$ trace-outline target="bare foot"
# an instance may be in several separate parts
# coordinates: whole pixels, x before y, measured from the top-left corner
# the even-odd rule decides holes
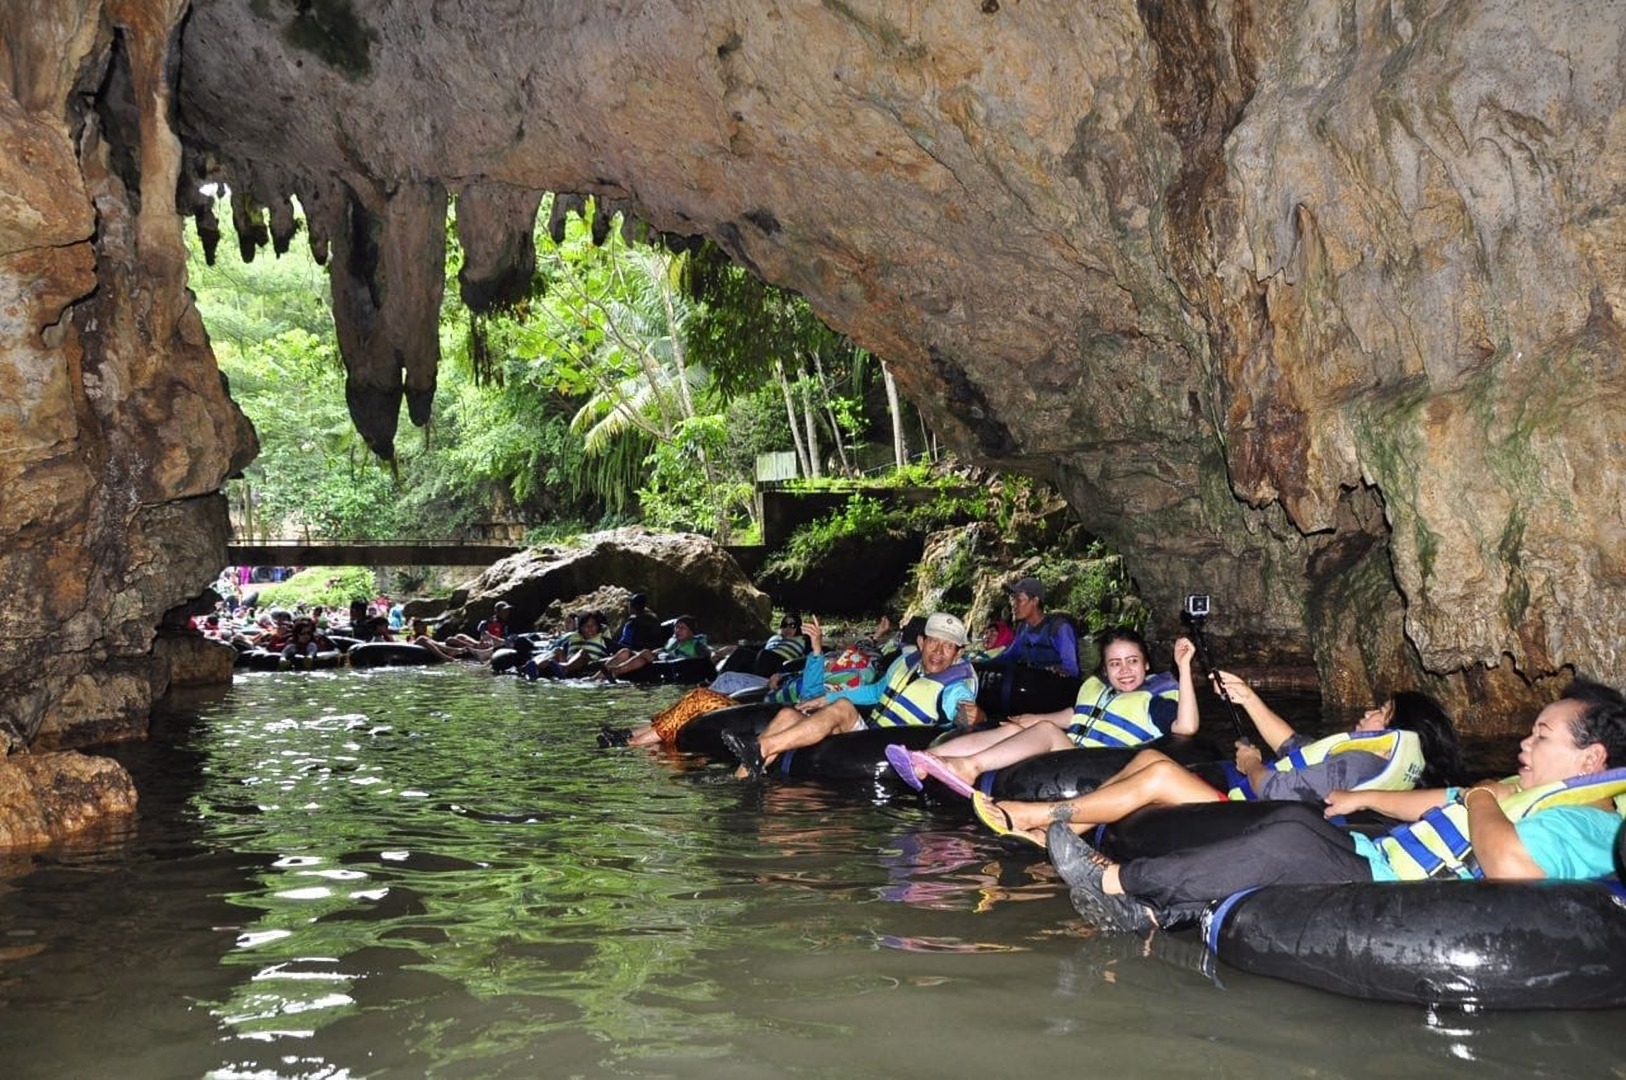
[[[1026,831],[1043,833],[1053,821],[1071,822],[1071,803],[1004,801],[998,804],[1009,817],[1015,828]]]

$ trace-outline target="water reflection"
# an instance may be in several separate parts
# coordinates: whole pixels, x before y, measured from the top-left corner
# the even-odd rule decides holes
[[[596,748],[598,727],[651,715],[677,691],[532,685],[451,665],[432,670],[253,675],[169,726],[153,744],[119,749],[143,791],[140,817],[119,834],[32,857],[0,885],[0,1013],[8,1076],[102,1076],[116,1053],[124,1077],[916,1076],[1022,1071],[1143,1076],[1621,1076],[1626,1050],[1618,1015],[1450,1015],[1353,1002],[1215,967],[1192,936],[1099,936],[1076,917],[1047,862],[978,832],[960,804],[927,804],[884,788],[842,791],[801,783],[740,784],[723,768],[665,754]]]

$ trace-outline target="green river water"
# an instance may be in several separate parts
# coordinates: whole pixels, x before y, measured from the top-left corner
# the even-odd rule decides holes
[[[430,669],[241,674],[232,688],[157,720],[150,742],[108,750],[131,768],[143,796],[137,821],[62,850],[0,862],[0,1075],[12,1080],[55,1078],[728,1078],[1343,1077],[1626,1077],[1626,1017],[1619,1013],[1471,1013],[1359,1002],[1210,965],[1193,936],[1097,937],[1075,914],[1048,864],[978,831],[962,807],[929,807],[900,791],[736,782],[721,765],[594,744],[600,724],[642,720],[679,695],[675,689],[532,684],[459,664]]]

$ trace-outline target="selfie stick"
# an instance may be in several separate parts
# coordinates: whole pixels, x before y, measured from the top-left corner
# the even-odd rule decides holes
[[[1212,676],[1215,669],[1208,651],[1204,628],[1206,617],[1187,613],[1182,616],[1191,629],[1198,655],[1199,662],[1206,674]],[[1222,681],[1210,679],[1218,694],[1227,704],[1236,735],[1240,742],[1251,745],[1251,741],[1244,732],[1238,707],[1225,688]]]

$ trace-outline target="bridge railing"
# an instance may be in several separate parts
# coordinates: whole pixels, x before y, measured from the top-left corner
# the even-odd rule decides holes
[[[318,536],[308,535],[284,537],[268,537],[234,534],[228,540],[228,545],[248,547],[276,547],[280,548],[348,546],[373,547],[407,546],[420,547],[519,547],[524,546],[522,541],[489,537],[473,537],[461,539],[402,537],[385,538]]]
[[[311,539],[229,541],[227,547],[228,566],[332,566],[349,565],[372,566],[407,565],[488,565],[523,549],[524,545],[491,541],[359,540],[355,542]]]

